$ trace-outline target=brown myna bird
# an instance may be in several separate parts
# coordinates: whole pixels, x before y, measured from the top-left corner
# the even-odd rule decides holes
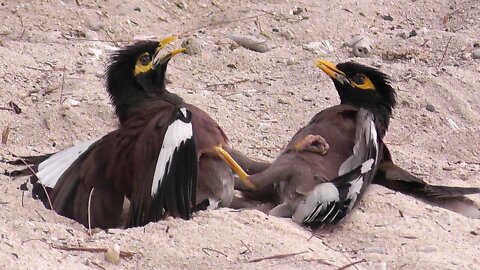
[[[240,176],[250,181],[254,188],[250,189],[239,186],[250,198],[259,199],[264,196],[275,197],[277,206],[269,211],[271,215],[291,217],[297,222],[314,225],[333,224],[343,219],[359,200],[371,182],[405,193],[426,199],[451,198],[480,192],[478,188],[447,187],[430,185],[393,164],[390,153],[382,140],[388,128],[391,114],[394,107],[396,94],[390,84],[388,76],[375,69],[351,62],[336,65],[324,60],[318,60],[316,65],[332,79],[340,97],[341,104],[325,109],[313,117],[307,126],[303,127],[293,137],[284,150],[269,168],[258,174],[250,175],[240,173]]]
[[[119,128],[101,138],[82,143],[54,154],[37,157],[23,158],[28,162],[32,162],[34,166],[30,169],[13,172],[13,175],[36,172],[30,179],[34,185],[32,193],[34,197],[41,199],[47,207],[52,208],[59,214],[76,220],[86,226],[106,228],[125,226],[140,226],[152,221],[156,221],[168,215],[188,219],[195,209],[218,205],[229,206],[234,196],[234,176],[232,171],[223,159],[232,160],[227,151],[231,152],[235,159],[241,160],[243,156],[238,152],[228,148],[226,135],[216,122],[200,109],[187,103],[177,95],[168,91],[165,85],[165,74],[169,60],[184,49],[174,50],[164,56],[160,56],[161,49],[175,38],[171,37],[158,42],[150,41],[140,42],[117,51],[113,56],[106,72],[107,82],[107,89],[120,122]],[[121,219],[125,197],[130,204],[125,225]]]

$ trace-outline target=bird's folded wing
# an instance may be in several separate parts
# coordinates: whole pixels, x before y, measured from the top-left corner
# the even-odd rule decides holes
[[[152,221],[156,221],[168,216],[180,217],[186,219],[191,217],[193,207],[196,200],[197,162],[197,157],[196,148],[191,120],[192,118],[191,112],[183,108],[177,108],[174,112],[170,122],[159,126],[164,130],[163,141],[156,160],[155,169],[149,185],[132,194],[131,204],[131,222],[130,226],[140,226]]]
[[[321,224],[336,223],[343,219],[358,201],[361,196],[371,181],[378,163],[380,142],[378,137],[373,115],[365,109],[360,109],[357,114],[356,119],[356,137],[352,155],[343,162],[339,170],[339,176],[326,183],[319,184],[314,189],[307,197],[306,201],[298,206],[293,218],[298,222]]]

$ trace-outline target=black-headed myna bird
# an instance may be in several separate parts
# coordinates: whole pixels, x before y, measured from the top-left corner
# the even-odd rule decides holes
[[[33,163],[32,172],[27,169],[12,173],[17,176],[26,172],[35,174],[32,178],[34,197],[40,198],[48,208],[52,208],[59,214],[76,220],[86,226],[103,228],[140,226],[152,221],[156,221],[168,215],[189,219],[193,210],[213,206],[229,206],[234,196],[234,175],[225,160],[232,160],[228,152],[232,153],[235,159],[242,160],[243,156],[238,151],[228,148],[227,137],[219,126],[207,113],[192,105],[185,103],[182,98],[166,89],[165,82],[165,74],[169,60],[184,49],[174,50],[162,56],[160,51],[175,38],[171,37],[158,42],[152,41],[139,42],[115,52],[107,69],[107,89],[120,122],[121,127],[101,138],[82,143],[54,154],[23,159]],[[121,219],[125,197],[130,204],[126,222]]]
[[[394,107],[396,94],[390,84],[388,76],[376,69],[351,62],[336,65],[324,60],[318,60],[316,65],[331,78],[340,97],[341,104],[323,110],[312,118],[308,125],[299,130],[271,166],[260,173],[252,175],[240,173],[241,177],[249,180],[254,188],[250,189],[240,185],[239,188],[252,198],[259,200],[264,196],[275,197],[277,206],[269,211],[271,215],[291,217],[297,222],[315,225],[334,224],[343,219],[359,200],[367,187],[372,182],[408,194],[428,199],[437,198],[451,198],[480,192],[478,188],[447,187],[430,185],[393,164],[390,153],[382,140],[388,128],[391,114]]]

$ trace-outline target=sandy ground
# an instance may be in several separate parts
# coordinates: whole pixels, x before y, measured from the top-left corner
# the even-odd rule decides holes
[[[397,163],[432,183],[480,187],[480,60],[472,59],[471,54],[480,32],[480,5],[477,0],[451,1],[422,0],[374,1],[180,1],[78,1],[0,1],[0,107],[13,100],[23,111],[19,114],[0,109],[0,128],[10,127],[8,142],[1,145],[0,158],[10,158],[9,151],[19,154],[32,154],[52,152],[113,130],[117,124],[103,86],[103,72],[111,50],[137,38],[184,33],[177,45],[187,38],[200,49],[200,54],[179,56],[172,61],[170,69],[170,89],[211,114],[229,135],[233,146],[259,159],[272,160],[289,138],[317,112],[339,101],[330,79],[313,66],[313,59],[321,57],[337,62],[352,58],[349,49],[341,46],[355,34],[360,34],[372,41],[374,47],[370,57],[354,59],[367,65],[375,65],[392,76],[399,100],[387,139]],[[236,211],[229,209],[200,212],[190,221],[168,220],[133,229],[100,232],[90,237],[82,226],[48,211],[27,192],[23,201],[18,186],[24,179],[14,180],[0,175],[0,269],[277,269],[333,269],[362,260],[366,261],[355,266],[359,269],[477,269],[480,262],[480,222],[378,186],[372,186],[358,208],[334,232],[313,238],[308,230],[287,219],[271,217],[254,210]],[[57,250],[51,246],[111,247],[115,244],[137,254],[132,258],[123,258],[117,266],[106,261],[102,253]],[[233,34],[258,36],[276,47],[262,54],[235,46],[227,36]],[[304,253],[288,257],[249,262],[258,258],[300,252]],[[313,42],[324,42],[315,53],[304,48]],[[12,168],[0,163],[0,170]],[[480,196],[470,196],[479,203]]]

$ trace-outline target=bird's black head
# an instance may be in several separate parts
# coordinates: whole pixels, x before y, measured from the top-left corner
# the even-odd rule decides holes
[[[166,93],[165,82],[165,74],[169,60],[175,55],[183,51],[183,48],[172,51],[162,56],[160,51],[169,43],[173,41],[177,37],[173,36],[159,41],[139,41],[132,45],[120,49],[113,54],[111,58],[111,62],[106,71],[107,83],[107,91],[108,91],[117,115],[121,121],[132,107],[150,99],[161,97]]]
[[[390,84],[390,77],[376,69],[353,62],[349,62],[341,63],[336,65],[325,60],[318,60],[316,65],[332,79],[340,97],[341,103],[366,108],[373,112],[375,116],[382,121],[386,129],[388,128],[389,120],[393,109],[396,103],[396,92]]]

